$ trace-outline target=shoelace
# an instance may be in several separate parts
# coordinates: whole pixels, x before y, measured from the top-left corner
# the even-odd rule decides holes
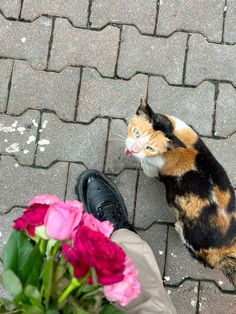
[[[117,227],[123,226],[122,225],[122,223],[127,223],[127,222],[123,220],[127,220],[122,216],[120,212],[120,206],[116,203],[106,203],[108,204],[103,204],[98,207],[98,218],[103,221],[106,220],[108,220],[112,223]]]

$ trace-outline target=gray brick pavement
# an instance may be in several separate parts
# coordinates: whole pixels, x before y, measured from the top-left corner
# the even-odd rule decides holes
[[[11,21],[7,20],[0,14],[0,56],[18,59],[24,59],[28,61],[33,67],[41,70],[46,69],[50,35],[52,23],[50,18],[45,17],[41,17],[32,23],[28,23],[16,21]]]
[[[28,108],[53,110],[62,120],[73,121],[75,116],[77,96],[77,93],[80,80],[80,69],[78,68],[68,67],[59,73],[49,72],[45,72],[32,69],[28,63],[23,61],[15,61],[11,87],[11,91],[8,106],[7,113],[12,114],[20,114]],[[17,108],[15,105],[17,102]]]
[[[204,268],[193,259],[180,241],[173,227],[174,217],[165,200],[164,186],[157,180],[145,177],[135,159],[124,157],[124,142],[127,130],[126,122],[137,109],[141,95],[147,98],[153,108],[165,114],[175,115],[193,126],[203,135],[209,137],[204,139],[212,152],[225,167],[236,189],[235,161],[235,90],[236,84],[235,41],[235,4],[233,0],[185,1],[155,0],[115,1],[97,0],[41,1],[37,0],[11,1],[1,0],[0,5],[0,130],[0,214],[3,218],[0,222],[0,232],[5,235],[0,241],[0,247],[9,233],[12,219],[18,213],[17,206],[26,206],[28,201],[33,195],[43,193],[55,193],[62,198],[75,199],[74,186],[79,174],[87,168],[98,168],[111,176],[124,197],[130,219],[134,221],[140,233],[152,247],[165,279],[165,285],[179,313],[215,313],[232,312],[234,296],[227,293],[232,287],[222,273]],[[185,275],[196,279],[189,279],[180,285]],[[206,280],[213,280],[219,288]],[[199,285],[202,289],[197,299]],[[15,70],[11,78],[13,62]],[[3,214],[13,208],[8,214]]]
[[[79,104],[77,116],[78,121],[88,122],[96,116],[109,116],[126,119],[130,118],[136,111],[140,103],[140,95],[146,96],[148,77],[144,75],[140,74],[137,75],[128,81],[124,80],[117,80],[106,78],[102,78],[96,70],[92,69],[84,69],[83,74],[79,100]]]
[[[117,27],[109,26],[100,31],[95,31],[76,28],[71,25],[67,19],[56,19],[54,33],[51,55],[49,63],[49,69],[59,71],[68,65],[77,65],[88,66],[97,68],[100,73],[105,76],[113,76],[115,70],[120,32]]]
[[[69,0],[65,1],[61,0],[53,0],[55,1],[47,0],[24,0],[22,10],[22,15],[21,13],[22,18],[29,20],[33,20],[38,17],[44,14],[55,16],[59,16],[66,17],[75,25],[73,26],[79,26],[86,27],[87,23],[88,13],[89,0]]]
[[[132,24],[136,26],[142,33],[148,33],[153,34],[155,28],[156,16],[156,0],[99,0],[95,0],[92,4],[92,8],[90,20],[91,22],[91,26],[100,28],[105,25],[109,23],[128,24]]]

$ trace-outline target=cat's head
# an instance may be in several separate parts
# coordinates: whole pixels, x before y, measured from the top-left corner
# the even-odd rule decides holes
[[[134,156],[140,159],[147,157],[154,157],[162,155],[169,150],[178,147],[186,147],[173,133],[174,128],[171,120],[166,116],[158,113],[154,113],[150,106],[142,99],[139,107],[135,115],[130,119],[128,127],[128,136],[126,140],[126,145],[125,154],[128,156]]]

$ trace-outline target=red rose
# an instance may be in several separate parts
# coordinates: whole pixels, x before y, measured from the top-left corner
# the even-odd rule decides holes
[[[125,266],[124,264],[126,255],[125,254],[121,247],[99,232],[92,230],[86,226],[81,226],[77,231],[74,237],[73,249],[65,243],[62,249],[62,253],[66,260],[70,262],[74,268],[74,275],[78,278],[83,277],[88,271],[90,267],[93,267],[96,271],[98,282],[104,285],[112,284],[121,281],[124,277],[123,273]]]
[[[35,233],[35,228],[44,224],[44,219],[50,204],[60,201],[58,197],[54,195],[43,194],[33,198],[29,203],[29,207],[25,210],[22,216],[14,221],[13,228],[19,231],[22,231],[27,230],[28,234],[33,237],[34,237]]]

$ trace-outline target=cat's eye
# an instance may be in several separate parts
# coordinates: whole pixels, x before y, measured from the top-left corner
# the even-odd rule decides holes
[[[138,138],[140,135],[139,130],[138,132],[137,128],[134,128],[133,130],[133,134]]]
[[[155,149],[154,148],[150,146],[146,146],[146,149],[150,151],[151,152],[155,152]]]

